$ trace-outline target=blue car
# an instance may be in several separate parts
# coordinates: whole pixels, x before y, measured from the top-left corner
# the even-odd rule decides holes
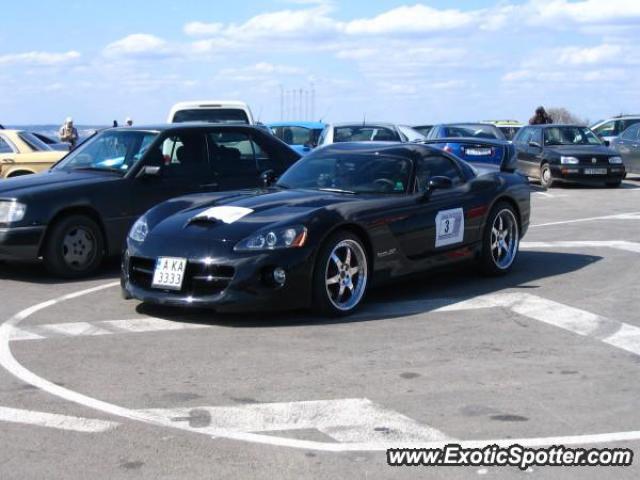
[[[456,124],[445,124],[435,125],[428,133],[426,142],[458,157],[468,162],[495,165],[515,165],[515,148],[496,125],[481,123],[458,123]]]
[[[297,122],[289,121],[287,122],[279,122],[267,124],[274,135],[289,145],[294,150],[301,155],[305,155],[318,145],[318,139],[322,131],[325,127],[325,124],[321,122],[311,122],[303,121]]]

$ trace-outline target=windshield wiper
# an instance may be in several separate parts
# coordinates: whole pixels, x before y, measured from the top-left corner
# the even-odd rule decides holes
[[[323,191],[333,192],[338,193],[354,194],[357,192],[353,191],[336,188],[318,188],[318,190]]]
[[[102,171],[114,173],[122,174],[126,172],[119,168],[113,167],[100,167],[90,166],[86,166],[84,167],[78,167],[72,168],[72,170],[77,171]]]

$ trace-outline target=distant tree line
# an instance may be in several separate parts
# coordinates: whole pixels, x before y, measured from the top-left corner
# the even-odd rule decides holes
[[[563,107],[552,107],[547,109],[547,112],[555,123],[585,125],[585,126],[589,124],[589,120],[581,117],[571,112],[567,109]]]

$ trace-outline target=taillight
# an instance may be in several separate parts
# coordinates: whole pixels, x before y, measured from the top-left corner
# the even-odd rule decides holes
[[[447,144],[446,144],[443,149],[445,151],[449,153],[450,153],[454,150]]]

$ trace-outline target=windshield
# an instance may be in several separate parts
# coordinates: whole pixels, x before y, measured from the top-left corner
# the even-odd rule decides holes
[[[465,125],[459,124],[461,125],[449,125],[444,127],[445,137],[473,137],[505,140],[505,138],[501,131],[496,127],[492,125],[482,124],[469,124]]]
[[[560,127],[552,127],[544,129],[544,141],[545,145],[601,145],[602,143],[600,139],[588,128],[584,127],[564,126]]]
[[[211,108],[207,109],[203,108],[201,109],[194,109],[180,110],[175,113],[173,119],[173,123],[192,122],[224,123],[227,124],[248,124],[249,120],[244,110],[236,108]]]
[[[300,188],[351,193],[371,193],[400,194],[407,192],[411,171],[411,164],[409,160],[401,157],[368,153],[357,153],[339,154],[329,151],[319,151],[311,154],[297,162],[283,174],[277,184],[283,188]]]
[[[32,150],[37,151],[50,151],[53,149],[48,145],[46,144],[32,133],[28,132],[20,132],[18,135]]]
[[[400,138],[396,131],[390,128],[379,126],[352,126],[345,126],[335,127],[334,134],[334,143],[344,142],[367,141],[400,141]]]
[[[94,170],[117,171],[123,174],[139,161],[159,134],[158,132],[127,130],[107,130],[88,140],[71,153],[54,168],[64,170],[78,170],[87,169]]]
[[[289,145],[317,145],[319,136],[323,129],[315,129],[297,126],[277,126],[272,128],[275,135]]]

